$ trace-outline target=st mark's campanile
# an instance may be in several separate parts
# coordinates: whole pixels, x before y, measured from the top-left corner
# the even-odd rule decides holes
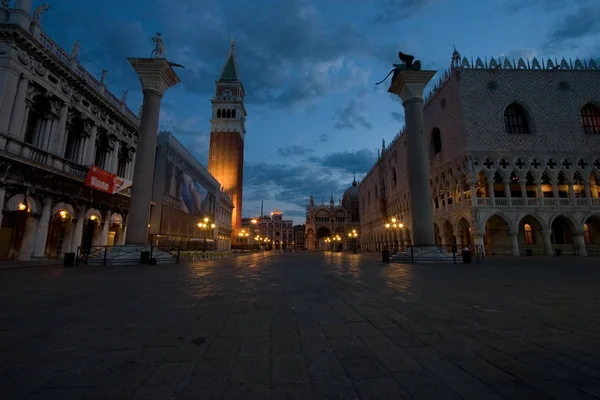
[[[232,40],[229,54],[216,83],[216,89],[215,96],[211,99],[212,107],[212,115],[210,123],[210,143],[208,165],[209,172],[220,182],[222,189],[232,197],[234,207],[232,218],[233,230],[234,234],[241,228],[242,210],[242,195],[245,125],[245,120],[247,115],[244,105],[244,89],[239,77],[235,53],[235,44]]]

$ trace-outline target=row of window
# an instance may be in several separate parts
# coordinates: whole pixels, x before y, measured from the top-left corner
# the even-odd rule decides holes
[[[530,224],[525,224],[524,228],[525,244],[532,245],[536,244],[536,237],[532,228]],[[586,244],[592,244],[593,242],[591,231],[589,226],[586,222],[584,225],[584,240]]]
[[[217,109],[217,118],[231,118],[235,119],[236,117],[236,110],[234,109]]]
[[[504,121],[506,134],[529,134],[533,133],[530,115],[520,103],[512,103],[504,110]],[[581,108],[579,118],[582,129],[585,134],[600,134],[600,107],[589,103]],[[441,131],[437,128],[432,129],[430,144],[430,154],[435,155],[442,151]]]

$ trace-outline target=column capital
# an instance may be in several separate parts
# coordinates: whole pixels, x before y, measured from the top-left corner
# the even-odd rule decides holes
[[[395,76],[387,92],[398,95],[405,102],[414,99],[423,99],[423,93],[424,89],[436,73],[437,71],[426,70],[422,71],[408,70],[396,70]]]
[[[170,64],[166,59],[158,58],[128,58],[128,60],[138,75],[144,92],[149,91],[155,92],[161,96],[169,88],[179,83],[181,81]]]

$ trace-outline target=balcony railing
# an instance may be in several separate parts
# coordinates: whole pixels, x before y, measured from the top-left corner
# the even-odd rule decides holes
[[[26,143],[21,142],[11,137],[4,134],[0,134],[0,149],[19,156],[44,166],[59,170],[83,179],[87,176],[88,168],[48,152]]]
[[[568,207],[573,206],[586,207],[590,204],[594,207],[600,206],[600,198],[577,198],[573,199],[569,198],[515,198],[498,197],[494,198],[477,198],[476,205],[480,207],[491,207],[493,205],[497,207],[508,207],[509,205],[513,207],[558,207]],[[466,201],[460,202],[444,207],[434,207],[434,215],[442,214],[453,210],[471,206],[471,202],[468,200]]]
[[[72,61],[71,56],[50,38],[43,31],[40,35],[40,43],[51,53],[67,66],[70,67]],[[127,117],[134,121],[139,125],[141,119],[135,114],[122,102],[108,90],[104,90],[103,95],[116,109],[125,113]],[[75,73],[79,76],[90,86],[95,90],[99,91],[101,83],[91,74],[77,62],[72,68]]]

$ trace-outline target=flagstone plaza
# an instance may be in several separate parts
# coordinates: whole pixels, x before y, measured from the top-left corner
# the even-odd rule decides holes
[[[600,399],[600,273],[598,258],[531,258],[489,259],[478,265],[383,265],[376,254],[312,253],[268,253],[187,265],[93,268],[40,267],[0,270],[0,397],[4,399],[310,399],[332,398],[343,399]]]

